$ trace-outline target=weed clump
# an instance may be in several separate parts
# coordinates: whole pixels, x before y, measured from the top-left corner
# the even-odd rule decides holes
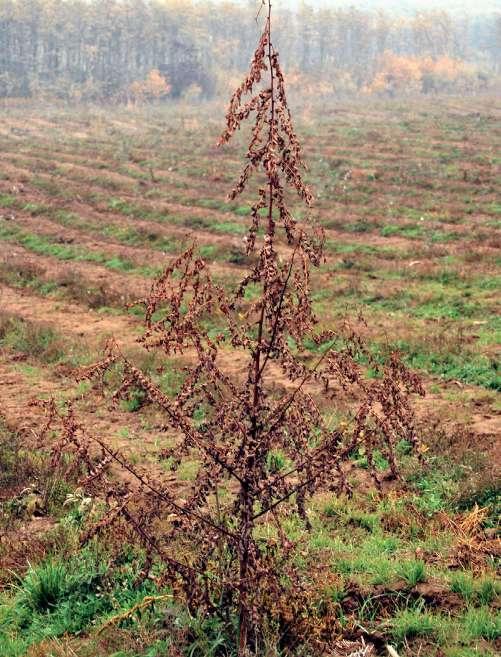
[[[415,587],[417,584],[426,580],[426,570],[425,563],[421,560],[415,560],[402,563],[398,571],[400,576],[402,577],[409,587]]]
[[[413,451],[419,447],[410,400],[411,394],[423,392],[419,379],[406,369],[394,353],[384,364],[370,363],[377,375],[369,378],[359,363],[361,354],[370,359],[359,337],[348,327],[319,332],[311,298],[310,269],[322,263],[323,234],[314,227],[310,211],[314,198],[303,178],[302,150],[292,123],[279,56],[272,43],[270,3],[248,74],[232,95],[219,145],[227,143],[248,117],[255,117],[244,168],[229,197],[232,203],[246,188],[251,176],[261,176],[257,199],[250,209],[250,225],[245,240],[250,270],[229,295],[214,281],[206,264],[191,246],[164,271],[141,304],[145,312],[145,332],[139,340],[146,350],[170,359],[183,354],[190,359],[180,385],[166,393],[158,381],[146,374],[110,342],[103,360],[82,372],[82,378],[103,378],[118,365],[123,375],[113,397],[133,410],[139,401],[156,406],[180,438],[175,446],[159,454],[187,485],[181,500],[170,482],[135,465],[100,438],[89,436],[72,411],[60,417],[62,428],[56,460],[73,449],[87,468],[83,489],[107,499],[103,516],[86,530],[84,542],[97,535],[118,535],[121,541],[137,542],[146,553],[143,579],[157,562],[162,565],[162,581],[195,618],[204,618],[204,632],[210,627],[240,657],[260,653],[270,636],[289,653],[302,643],[324,650],[331,644],[337,617],[329,603],[321,605],[317,589],[303,570],[299,536],[312,528],[306,503],[321,487],[349,495],[352,490],[343,465],[362,449],[370,477],[381,488],[381,463],[390,478],[397,478],[396,447],[404,439]],[[329,401],[349,390],[360,403],[351,421],[330,426],[312,397],[320,388]],[[296,194],[308,210],[300,223],[291,213],[288,196]],[[125,475],[119,485],[113,485],[106,468],[113,461]],[[243,376],[233,373],[232,353],[243,354]],[[370,532],[377,528],[373,518],[360,516],[356,521]],[[240,233],[244,227],[239,223],[224,228]],[[90,457],[97,444],[101,460]]]
[[[64,357],[65,353],[65,347],[64,342],[60,336],[58,336],[51,326],[24,321],[6,314],[0,314],[0,346],[11,349],[28,357],[33,357],[41,360],[47,363],[53,363],[58,361]]]

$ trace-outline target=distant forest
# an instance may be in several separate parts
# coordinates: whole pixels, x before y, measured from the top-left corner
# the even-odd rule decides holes
[[[210,97],[225,91],[248,64],[247,57],[259,27],[249,17],[256,12],[256,2],[241,4],[168,0],[0,0],[0,97],[58,98],[68,100],[134,102],[182,96]],[[304,4],[298,11],[278,10],[275,31],[281,55],[292,86],[302,93],[328,94],[375,93],[392,95],[409,92],[427,93],[445,91],[474,92],[494,84],[501,71],[501,14],[475,18],[460,18],[441,11],[420,12],[411,18],[395,17],[383,11],[364,11],[356,9],[316,9]]]

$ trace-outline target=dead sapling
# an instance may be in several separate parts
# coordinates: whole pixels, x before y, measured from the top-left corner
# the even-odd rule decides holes
[[[212,280],[208,266],[191,247],[172,262],[154,283],[149,296],[141,301],[145,310],[145,334],[138,340],[146,350],[162,353],[167,367],[171,358],[184,358],[183,382],[177,393],[166,394],[157,378],[145,374],[111,342],[104,359],[81,374],[87,378],[103,377],[111,367],[120,367],[124,377],[113,398],[126,400],[132,391],[143,390],[146,399],[160,411],[168,425],[179,437],[174,448],[159,450],[157,455],[174,472],[187,460],[197,463],[194,480],[183,483],[182,495],[172,484],[172,474],[158,475],[133,463],[101,437],[85,438],[72,413],[66,422],[66,446],[89,440],[99,446],[102,463],[114,462],[114,482],[108,469],[90,461],[84,485],[106,499],[107,510],[97,524],[86,529],[86,537],[108,532],[139,541],[148,555],[145,569],[158,559],[175,596],[194,613],[218,616],[230,629],[235,618],[237,655],[257,654],[265,628],[278,623],[284,649],[306,638],[310,596],[304,572],[298,566],[296,546],[286,533],[284,519],[294,511],[308,528],[307,500],[319,490],[350,491],[345,464],[362,447],[377,484],[374,450],[386,457],[393,475],[397,475],[395,445],[403,438],[418,447],[409,395],[423,392],[419,380],[393,355],[376,378],[368,378],[360,362],[363,342],[341,329],[318,332],[311,296],[310,271],[322,262],[323,235],[310,218],[313,197],[303,178],[303,155],[287,101],[284,78],[272,39],[271,5],[268,1],[264,26],[247,75],[231,97],[220,145],[227,143],[246,119],[254,120],[244,167],[229,198],[236,199],[254,176],[260,182],[244,247],[253,265],[230,294]],[[330,426],[315,399],[324,394],[333,406],[346,390],[357,403],[351,422]],[[301,222],[296,221],[288,203],[294,193],[308,210]],[[315,357],[307,347],[312,338],[317,346]],[[328,642],[330,638],[313,633],[315,640]],[[251,284],[254,292],[251,302],[245,292]],[[279,467],[272,467],[275,455],[280,455]]]

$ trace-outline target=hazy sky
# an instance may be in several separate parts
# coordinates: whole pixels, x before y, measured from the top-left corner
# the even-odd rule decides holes
[[[317,6],[339,7],[354,6],[361,8],[383,8],[387,10],[407,12],[409,11],[413,12],[420,9],[446,9],[452,12],[466,13],[470,14],[489,13],[497,11],[501,13],[501,0],[307,0],[307,4],[313,4]],[[287,6],[297,7],[302,0],[273,0],[274,7]]]

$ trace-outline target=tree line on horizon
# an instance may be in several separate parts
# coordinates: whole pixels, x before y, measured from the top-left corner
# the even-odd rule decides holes
[[[0,0],[0,97],[40,98],[68,100],[130,102],[183,96],[210,97],[225,93],[248,64],[244,55],[255,38],[259,26],[250,17],[256,14],[258,3],[251,1],[244,5],[230,2],[162,0]],[[476,91],[489,86],[501,70],[501,14],[477,18],[457,17],[440,10],[418,12],[411,18],[396,17],[385,11],[364,11],[354,7],[317,9],[303,3],[298,10],[278,9],[275,20],[276,39],[291,85],[303,93],[328,94],[375,93],[391,95],[406,92]]]

